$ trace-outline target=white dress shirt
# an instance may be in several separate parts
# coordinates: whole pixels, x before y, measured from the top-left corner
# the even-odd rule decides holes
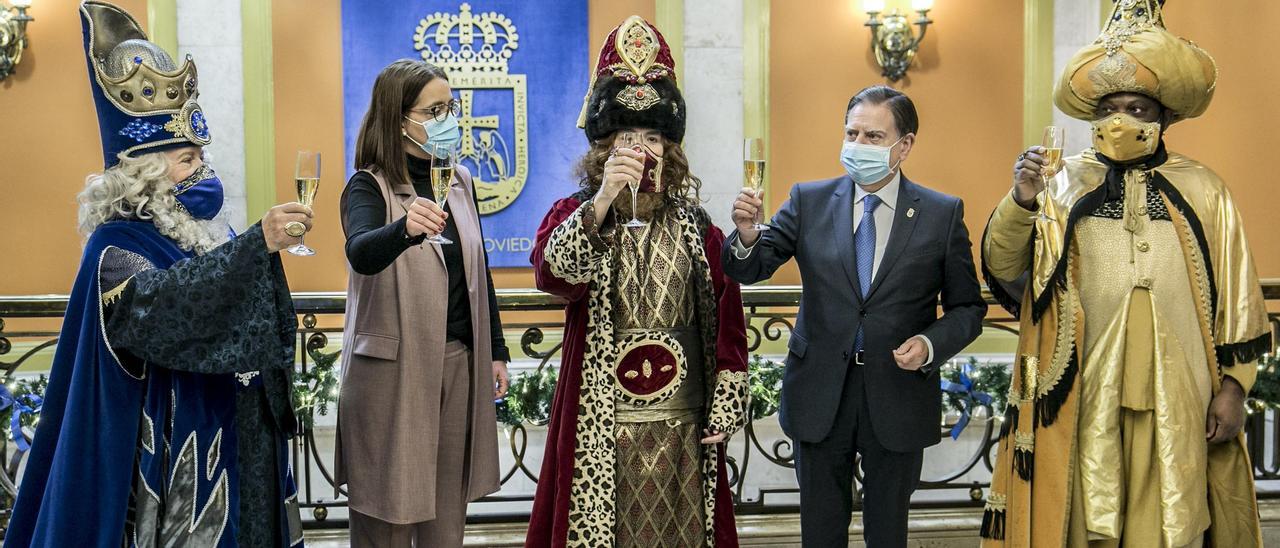
[[[853,226],[856,233],[864,215],[864,200],[867,195],[874,193],[882,202],[873,212],[876,236],[873,264],[872,279],[876,276],[885,253],[893,225],[901,183],[901,174],[899,170],[887,184],[873,193],[866,190],[860,185],[854,184],[855,189],[853,213]],[[732,244],[735,257],[740,260],[748,258],[755,245],[744,247],[736,236]],[[916,335],[923,340],[927,348],[927,356],[924,366],[932,363],[934,354],[932,343],[926,335]]]
[[[855,189],[853,215],[853,227],[856,234],[865,214],[865,197],[870,194],[876,195],[882,203],[873,211],[876,236],[873,264],[872,279],[878,274],[879,268],[886,250],[888,241],[892,228],[900,188],[901,174],[899,170],[888,184],[873,193],[869,193],[860,185],[854,184]]]

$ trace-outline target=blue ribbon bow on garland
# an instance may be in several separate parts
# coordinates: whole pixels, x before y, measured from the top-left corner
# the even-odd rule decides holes
[[[951,430],[951,436],[953,440],[957,439],[969,422],[971,417],[970,409],[975,403],[989,406],[992,402],[992,397],[988,394],[975,389],[975,383],[971,376],[973,369],[971,363],[966,362],[960,366],[958,382],[952,382],[945,379],[941,380],[941,390],[961,396],[963,404],[960,408],[961,417]]]
[[[29,393],[15,396],[6,384],[0,384],[0,411],[11,410],[10,423],[9,422],[10,435],[17,447],[19,452],[25,452],[30,449],[30,445],[22,431],[22,425],[23,417],[27,415],[38,417],[41,411],[43,401],[42,397],[33,393]]]

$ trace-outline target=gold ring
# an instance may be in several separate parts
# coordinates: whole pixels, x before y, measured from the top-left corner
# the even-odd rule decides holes
[[[296,221],[291,221],[285,225],[284,230],[289,236],[296,237],[301,237],[306,233],[306,228],[303,223]]]

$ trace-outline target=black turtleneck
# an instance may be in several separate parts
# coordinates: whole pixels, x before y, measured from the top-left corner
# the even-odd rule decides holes
[[[347,230],[346,255],[353,269],[360,274],[371,275],[379,273],[393,262],[404,251],[413,246],[423,244],[424,237],[408,238],[403,217],[391,224],[384,224],[387,216],[384,199],[375,179],[365,172],[357,172],[348,183],[346,207]],[[460,341],[471,348],[473,337],[464,263],[461,245],[441,245],[448,274],[448,296],[447,339]],[[493,352],[493,360],[510,361],[510,352],[506,346],[491,276],[486,269]],[[430,161],[409,155],[407,165],[412,184],[420,197],[435,200],[430,183]],[[442,235],[455,242],[460,242],[454,215],[449,215]]]

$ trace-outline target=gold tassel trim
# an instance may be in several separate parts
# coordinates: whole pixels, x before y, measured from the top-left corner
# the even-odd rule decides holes
[[[1000,429],[998,440],[1002,442],[1016,429],[1020,414],[1019,407],[1015,400],[1011,398],[1006,407],[1004,419]]]
[[[995,540],[1004,540],[1005,536],[1006,514],[1006,507],[1007,501],[1004,495],[992,493],[989,497],[984,509],[982,522],[980,530],[980,537]]]
[[[1048,427],[1054,424],[1067,398],[1073,390],[1079,369],[1078,356],[1074,345],[1071,345],[1071,353],[1068,359],[1067,365],[1058,381],[1054,383],[1050,389],[1036,398],[1035,421],[1039,427]]]
[[[1012,452],[1013,466],[1019,477],[1028,482],[1032,480],[1034,465],[1034,434],[1020,431],[1015,431],[1014,436],[1014,451]]]

